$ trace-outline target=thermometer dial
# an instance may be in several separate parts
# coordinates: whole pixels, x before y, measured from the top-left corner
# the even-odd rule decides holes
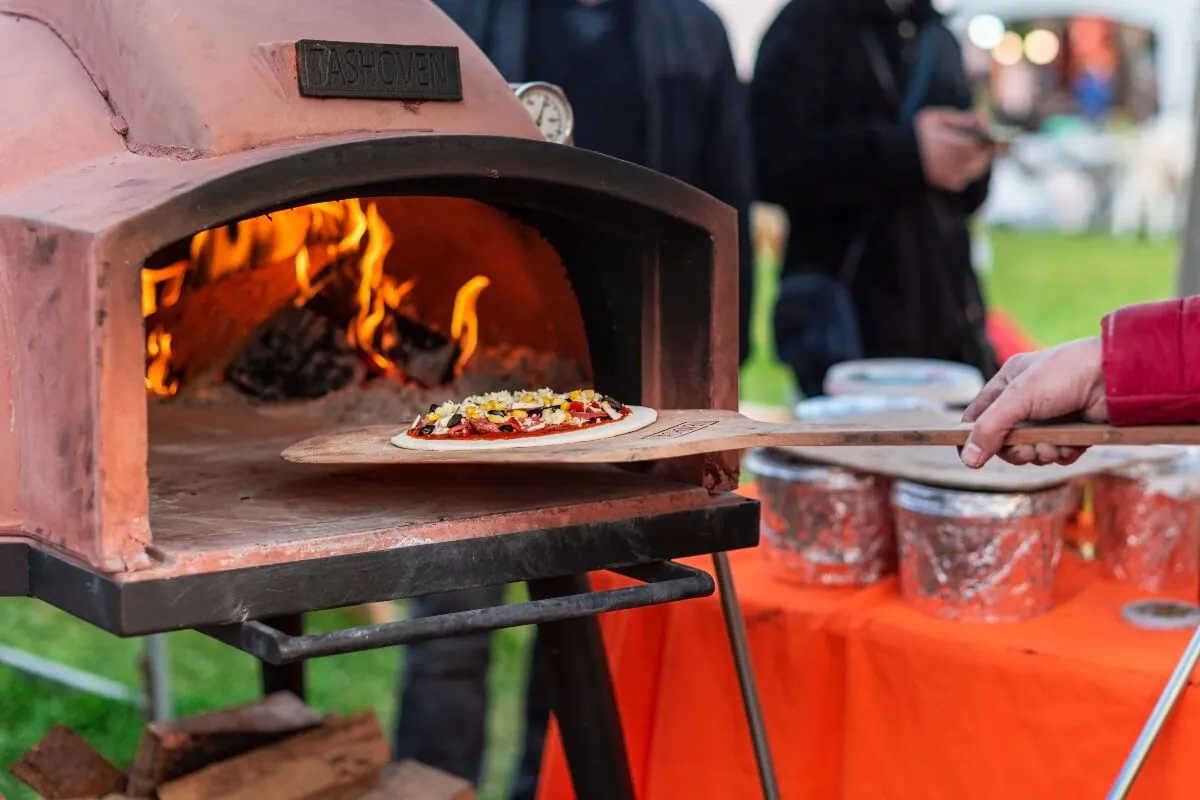
[[[515,87],[515,94],[527,111],[546,140],[553,143],[566,144],[570,142],[574,122],[572,108],[564,93],[559,87],[543,82],[531,82]]]

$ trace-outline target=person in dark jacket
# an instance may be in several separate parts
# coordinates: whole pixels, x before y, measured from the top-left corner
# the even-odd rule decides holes
[[[959,44],[928,0],[793,0],[782,9],[762,40],[751,88],[751,113],[761,200],[781,205],[789,217],[790,231],[776,316],[777,339],[788,335],[788,316],[804,311],[788,304],[788,277],[816,272],[846,281],[859,324],[862,358],[903,357],[943,359],[974,365],[988,377],[998,368],[984,333],[984,302],[972,265],[968,220],[986,198],[992,146],[959,129],[981,127],[982,120],[970,110],[972,98]],[[920,109],[911,123],[902,123],[898,113],[916,58],[921,38],[932,37],[932,68]],[[853,270],[840,274],[867,211],[873,208],[879,213]],[[802,389],[819,394],[825,368]],[[780,354],[795,352],[794,342],[776,341]],[[805,364],[792,364],[800,376]]]
[[[749,208],[753,198],[752,159],[746,91],[736,73],[727,34],[719,17],[700,0],[434,0],[483,49],[509,83],[543,80],[562,87],[575,111],[574,144],[654,169],[700,188],[738,211],[740,233],[741,359],[747,356],[752,267]],[[479,784],[484,746],[491,636],[476,634],[410,645],[407,649],[395,746],[395,758],[413,758]],[[549,712],[546,690],[536,652],[527,681],[525,745],[511,797],[534,798]],[[504,587],[489,587],[414,599],[414,614],[428,616],[501,604]]]

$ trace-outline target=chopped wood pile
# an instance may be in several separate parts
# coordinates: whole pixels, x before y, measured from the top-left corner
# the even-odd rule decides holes
[[[60,725],[56,725],[12,767],[12,773],[46,800],[123,800],[154,797],[158,800],[203,800],[216,797],[232,800],[475,800],[475,791],[468,782],[412,760],[389,765],[389,745],[373,712],[321,716],[289,692],[281,692],[250,704],[166,722],[152,722],[145,725],[135,758],[126,773],[119,770],[79,735]]]

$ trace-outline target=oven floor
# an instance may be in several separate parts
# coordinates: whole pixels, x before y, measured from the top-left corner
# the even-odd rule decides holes
[[[121,580],[134,581],[408,547],[709,507],[716,500],[700,487],[674,483],[606,466],[562,466],[517,469],[467,466],[361,468],[299,465],[284,461],[279,454],[286,446],[323,430],[322,423],[281,410],[182,409],[153,406],[150,421],[150,515],[155,567],[121,576]]]

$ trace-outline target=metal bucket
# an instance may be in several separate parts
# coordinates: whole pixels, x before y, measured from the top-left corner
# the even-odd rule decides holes
[[[1176,460],[1144,464],[1099,475],[1093,481],[1093,500],[1095,519],[1097,556],[1104,576],[1133,588],[1195,602],[1200,596],[1200,448],[1179,448],[1181,457]]]
[[[747,452],[742,466],[755,476],[761,508],[761,549],[775,576],[804,586],[868,586],[895,569],[895,544],[889,502],[890,478],[809,463],[781,450],[762,448]]]
[[[900,560],[900,592],[905,601],[927,613],[947,619],[981,622],[1017,621],[1038,615],[1051,609],[1054,574],[1061,551],[1063,525],[1075,493],[1069,485],[1026,494],[968,492],[932,487],[906,481],[897,481],[892,496]]]

